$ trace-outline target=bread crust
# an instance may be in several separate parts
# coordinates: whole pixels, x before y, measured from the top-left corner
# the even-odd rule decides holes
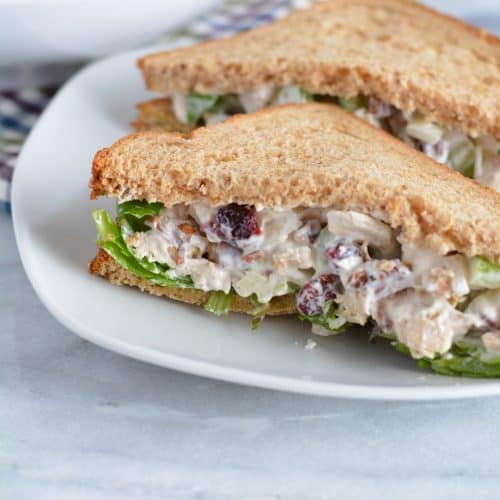
[[[120,286],[124,285],[138,288],[142,291],[156,296],[163,297],[190,304],[201,306],[205,304],[209,297],[209,293],[194,289],[173,288],[156,285],[144,279],[139,278],[120,266],[116,261],[103,250],[99,249],[98,253],[89,265],[89,270],[91,274],[105,278],[113,284]],[[270,303],[267,315],[283,315],[296,313],[295,298],[292,294],[273,298]],[[230,311],[239,313],[252,314],[253,307],[249,299],[235,295],[231,304]]]
[[[168,95],[175,91],[184,92],[194,91],[220,94],[239,93],[271,83],[277,85],[296,84],[311,92],[348,97],[360,94],[373,95],[407,112],[418,111],[428,119],[457,128],[473,136],[490,134],[500,141],[500,39],[492,35],[417,3],[399,0],[332,0],[316,4],[309,9],[297,11],[274,23],[228,38],[205,42],[193,46],[145,56],[138,61],[148,88]]]
[[[203,200],[217,206],[232,202],[272,207],[320,206],[359,211],[380,217],[401,233],[401,240],[417,245],[431,248],[443,254],[455,251],[471,256],[481,255],[495,262],[500,261],[500,197],[497,193],[432,160],[395,138],[336,106],[316,103],[272,107],[251,115],[236,115],[222,123],[198,129],[186,135],[153,131],[126,136],[113,145],[98,152],[94,158],[90,183],[91,198],[102,196],[163,202],[166,206]]]
[[[171,98],[159,98],[137,104],[138,115],[131,125],[136,131],[159,130],[166,132],[171,132],[175,131],[185,133],[191,131],[194,127],[193,125],[181,123],[177,118],[173,111]]]

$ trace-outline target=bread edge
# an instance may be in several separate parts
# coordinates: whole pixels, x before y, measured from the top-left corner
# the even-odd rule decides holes
[[[419,111],[433,121],[457,128],[464,133],[474,136],[487,135],[492,135],[496,140],[500,140],[500,127],[494,122],[483,120],[479,122],[472,117],[465,120],[456,118],[455,110],[448,109],[448,105],[430,100],[433,104],[429,110],[419,109],[411,95],[405,97],[398,84],[394,87],[387,89],[387,95],[374,95],[405,111]],[[156,67],[154,60],[157,55],[173,52],[184,52],[189,58],[189,51],[195,47],[209,46],[244,36],[249,32],[243,31],[230,36],[225,36],[220,38],[205,40],[192,45],[167,51],[163,51],[143,56],[135,62],[142,73],[146,88],[153,91],[169,94],[174,90],[189,92],[195,90],[194,85],[189,88],[173,89],[166,86],[162,88],[152,83],[157,80]],[[462,20],[418,2],[409,2],[414,7],[440,18],[444,22],[452,23],[458,28],[463,29],[483,40],[488,44],[500,46],[500,38],[484,29],[468,24]],[[286,17],[255,28],[257,30],[264,28],[274,23],[283,21],[305,9],[299,9],[292,12]],[[364,0],[367,7],[378,4],[376,0]],[[414,109],[408,109],[405,103],[413,102]],[[351,94],[359,94],[362,90],[353,88]],[[255,83],[254,88],[264,84],[260,81]]]
[[[161,97],[141,102],[136,105],[137,114],[135,119],[131,123],[132,128],[137,132],[143,132],[151,130],[156,130],[164,132],[174,132],[187,133],[193,130],[196,126],[183,123],[178,120],[173,110],[171,98],[166,97]]]
[[[195,289],[177,288],[165,287],[153,284],[147,280],[137,277],[121,266],[101,248],[97,254],[89,265],[89,271],[92,275],[99,276],[118,286],[127,286],[137,288],[142,291],[158,297],[163,297],[188,304],[199,306],[203,306],[209,298],[209,293]],[[284,296],[276,297],[271,300],[269,308],[266,314],[271,316],[297,314],[294,295],[289,294]],[[252,314],[253,306],[249,299],[235,295],[230,306],[230,311],[237,313]]]

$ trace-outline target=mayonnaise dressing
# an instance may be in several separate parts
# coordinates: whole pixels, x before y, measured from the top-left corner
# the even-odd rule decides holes
[[[190,275],[195,287],[205,291],[220,290],[226,293],[233,289],[242,297],[256,296],[259,302],[267,303],[274,297],[297,292],[297,309],[304,315],[313,317],[334,301],[340,321],[362,324],[375,320],[380,329],[407,345],[414,357],[432,357],[446,352],[454,341],[463,337],[472,328],[484,332],[500,329],[500,289],[479,293],[463,311],[454,306],[467,303],[470,291],[467,259],[461,255],[440,256],[434,251],[399,243],[394,231],[384,222],[359,212],[314,208],[302,209],[280,208],[271,209],[236,206],[214,207],[200,201],[187,206],[179,205],[164,210],[147,221],[152,230],[133,234],[125,241],[138,258],[167,264],[175,275]],[[492,345],[493,340],[487,336],[483,341]],[[234,234],[245,235],[238,240]]]

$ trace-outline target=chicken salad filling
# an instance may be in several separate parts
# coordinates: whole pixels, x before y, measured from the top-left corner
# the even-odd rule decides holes
[[[374,97],[358,96],[349,99],[312,94],[294,85],[279,87],[270,85],[248,92],[222,96],[194,93],[186,94],[174,93],[171,97],[176,118],[183,124],[198,125],[210,124],[220,122],[237,113],[251,113],[271,105],[317,101],[334,102],[375,126],[386,131],[440,163],[446,164],[464,175],[475,179],[479,182],[500,192],[500,143],[490,136],[473,138],[455,129],[426,121],[417,113],[406,113]]]
[[[468,258],[459,254],[441,256],[433,251],[399,242],[397,232],[383,221],[359,212],[319,208],[268,208],[234,204],[214,207],[202,201],[186,205],[180,204],[167,208],[160,203],[128,201],[118,205],[116,222],[104,210],[95,210],[94,217],[99,235],[99,245],[120,264],[135,275],[162,286],[194,288],[211,293],[205,308],[219,314],[228,312],[233,295],[249,298],[254,306],[254,327],[261,321],[273,297],[294,294],[299,317],[312,323],[313,332],[322,335],[338,333],[353,324],[370,326],[372,330],[393,340],[398,348],[438,371],[475,376],[500,376],[500,267],[482,258]]]

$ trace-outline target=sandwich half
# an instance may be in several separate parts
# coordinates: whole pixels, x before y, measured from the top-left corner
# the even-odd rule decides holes
[[[134,124],[137,130],[156,128],[180,131],[223,120],[234,113],[253,112],[269,105],[294,102],[321,101],[334,102],[436,160],[500,191],[500,42],[498,38],[416,3],[402,0],[330,0],[296,12],[279,21],[235,36],[144,57],[138,61],[147,87],[163,96],[155,101],[139,105],[139,115]]]
[[[439,164],[335,105],[311,103],[302,105],[285,105],[242,116],[186,134],[149,132],[128,136],[95,155],[90,183],[91,197],[107,196],[118,200],[116,220],[100,209],[93,212],[99,235],[99,253],[90,265],[91,272],[119,285],[132,285],[150,293],[198,305],[218,314],[234,311],[252,313],[254,327],[267,314],[295,314],[312,324],[314,333],[331,334],[345,330],[352,324],[369,326],[372,333],[391,339],[397,347],[442,373],[478,376],[500,376],[500,202],[497,193]]]

